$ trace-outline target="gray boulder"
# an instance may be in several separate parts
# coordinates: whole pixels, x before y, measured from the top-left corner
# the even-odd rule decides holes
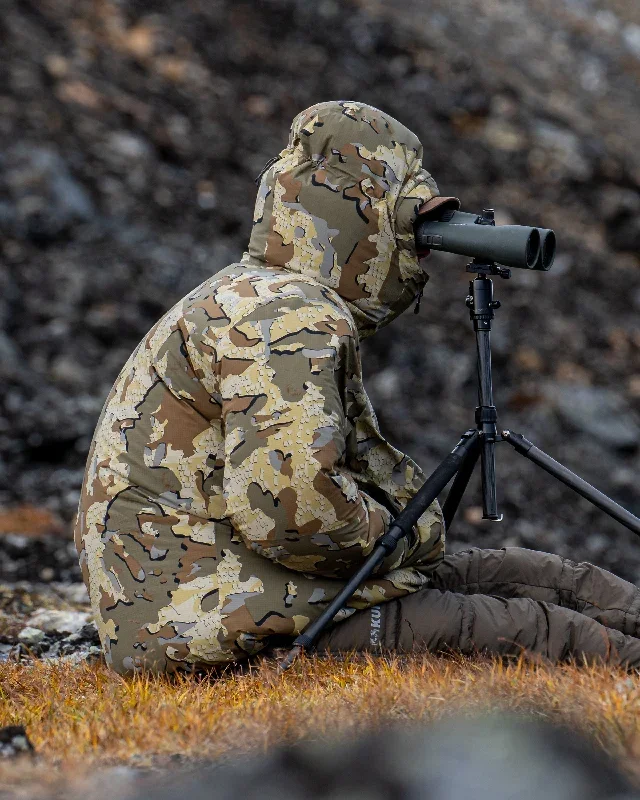
[[[0,207],[0,230],[17,238],[38,241],[54,240],[67,233],[74,224],[91,220],[95,214],[93,203],[87,191],[72,175],[66,163],[56,151],[49,147],[24,144],[16,144],[0,156],[0,187],[9,198],[9,202],[4,201]]]

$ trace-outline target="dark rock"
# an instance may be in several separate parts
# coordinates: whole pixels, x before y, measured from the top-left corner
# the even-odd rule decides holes
[[[34,756],[35,750],[26,732],[24,726],[18,725],[13,725],[0,728],[0,757],[5,758],[13,758],[21,756]]]
[[[629,408],[622,397],[613,389],[590,387],[556,385],[550,391],[550,395],[559,413],[565,421],[575,429],[593,437],[609,447],[632,452],[636,450],[640,441],[640,420]]]
[[[30,536],[10,534],[0,536],[0,579],[13,582],[23,580],[61,581],[78,583],[81,579],[77,553],[73,542],[48,534],[38,536]]]
[[[2,642],[0,645],[0,664],[10,660],[17,658],[19,654],[20,650],[19,646],[10,643]]]
[[[5,233],[39,242],[53,240],[70,231],[73,226],[91,219],[95,213],[92,202],[87,192],[71,174],[62,157],[51,148],[26,144],[19,144],[8,149],[0,159],[0,179],[12,202],[0,215],[0,223],[4,218]]]

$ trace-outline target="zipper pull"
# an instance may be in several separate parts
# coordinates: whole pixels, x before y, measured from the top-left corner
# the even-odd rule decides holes
[[[417,301],[416,304],[414,308],[414,314],[418,314],[420,309],[420,305],[423,294],[423,288],[421,288],[417,297]]]

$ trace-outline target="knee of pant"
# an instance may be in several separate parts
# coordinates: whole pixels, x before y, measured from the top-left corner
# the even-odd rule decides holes
[[[466,629],[470,633],[467,643],[470,649],[503,655],[518,655],[534,648],[540,636],[540,623],[539,604],[528,598],[504,598],[485,595],[476,595],[468,599],[468,608],[466,616],[471,622]]]
[[[396,601],[398,611],[394,630],[389,632],[388,640],[391,646],[403,651],[408,651],[424,647],[432,651],[444,649],[458,649],[460,645],[460,638],[466,598],[462,595],[436,589],[426,589]]]
[[[442,564],[437,569],[431,585],[435,588],[442,590],[448,590],[465,594],[470,594],[481,590],[481,584],[491,581],[494,575],[500,568],[505,555],[505,550],[470,548],[446,556]]]
[[[503,578],[511,582],[534,586],[540,585],[557,590],[566,588],[563,584],[572,585],[572,576],[567,572],[566,567],[572,564],[556,554],[516,547],[508,547],[504,549],[505,555],[503,567]]]
[[[469,577],[472,563],[476,557],[477,548],[471,548],[446,555],[441,563],[430,577],[430,587],[442,591],[465,591],[460,587],[466,587],[469,582]]]

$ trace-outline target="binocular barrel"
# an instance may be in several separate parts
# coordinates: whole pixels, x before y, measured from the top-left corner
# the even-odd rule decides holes
[[[541,243],[539,261],[533,269],[546,271],[550,269],[554,261],[556,250],[556,238],[553,230],[545,229],[538,229],[541,237]]]
[[[460,211],[449,211],[439,220],[427,218],[423,220],[418,219],[415,228],[415,236],[418,252],[428,249],[448,252],[467,256],[511,267],[547,271],[554,261],[556,244],[555,235],[551,230],[515,225],[495,226],[479,215]]]

